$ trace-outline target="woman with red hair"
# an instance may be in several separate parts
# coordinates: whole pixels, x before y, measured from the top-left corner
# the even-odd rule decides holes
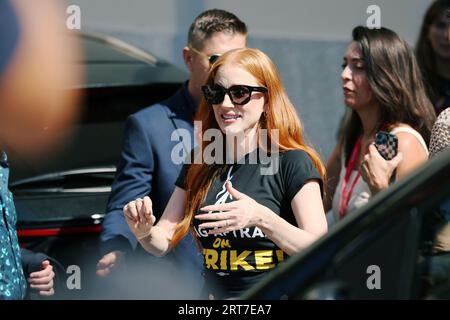
[[[264,275],[287,257],[304,250],[327,231],[326,220],[322,203],[322,191],[324,167],[316,152],[304,142],[301,123],[281,83],[279,74],[271,60],[260,50],[244,48],[230,51],[221,56],[213,65],[206,83],[202,88],[204,95],[197,116],[202,123],[200,147],[194,153],[192,164],[185,164],[177,182],[177,186],[160,220],[155,226],[150,198],[138,199],[127,204],[123,210],[130,228],[147,251],[161,257],[174,247],[179,240],[192,230],[202,248],[207,288],[203,297],[225,298],[237,296],[261,279]]]

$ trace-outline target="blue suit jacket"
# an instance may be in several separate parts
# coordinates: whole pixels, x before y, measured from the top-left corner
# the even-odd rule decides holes
[[[153,203],[153,212],[158,222],[175,188],[175,182],[183,165],[172,162],[171,154],[175,147],[181,143],[179,140],[171,141],[171,136],[176,129],[183,129],[190,133],[190,141],[184,141],[185,155],[192,150],[194,141],[193,126],[192,121],[196,106],[187,89],[187,82],[171,97],[160,103],[144,109],[130,116],[126,121],[124,142],[115,180],[113,184],[101,236],[103,253],[115,250],[129,251],[131,247],[138,250],[142,250],[135,237],[129,229],[124,217],[122,209],[129,201],[149,195]],[[195,276],[199,277],[197,282],[202,282],[201,274],[202,266],[202,256],[196,246],[193,236],[189,233],[177,246],[171,254],[180,268],[194,270]]]
[[[18,19],[14,9],[11,4],[10,1],[0,0],[0,19],[1,23],[0,34],[1,43],[0,50],[0,79],[1,75],[6,68],[9,63],[16,48],[18,41],[20,37],[20,27]]]

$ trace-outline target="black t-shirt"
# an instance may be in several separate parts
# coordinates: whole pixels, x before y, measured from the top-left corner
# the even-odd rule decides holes
[[[299,150],[285,151],[274,157],[271,164],[264,164],[259,161],[250,162],[252,155],[258,154],[259,148],[244,157],[244,164],[223,164],[223,173],[213,182],[204,202],[200,207],[215,204],[232,202],[231,197],[226,189],[225,184],[227,180],[231,181],[234,188],[250,197],[262,205],[267,207],[293,225],[297,225],[291,206],[291,201],[306,182],[313,179],[319,181],[322,188],[322,180],[310,158],[304,151]],[[203,222],[194,218],[194,229],[202,246],[207,283],[211,281],[219,288],[224,290],[225,295],[221,296],[217,293],[216,297],[237,296],[260,280],[265,273],[287,258],[286,254],[279,248],[257,227],[252,227],[215,235],[208,235],[207,230],[197,227]],[[189,165],[184,166],[175,184],[179,187],[185,189],[185,178]],[[267,172],[268,167],[277,168],[271,172]]]

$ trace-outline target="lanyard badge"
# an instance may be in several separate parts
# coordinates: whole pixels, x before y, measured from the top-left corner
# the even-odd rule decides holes
[[[346,214],[347,210],[348,204],[357,182],[360,176],[360,172],[358,171],[352,183],[349,183],[350,181],[351,174],[356,165],[356,162],[361,149],[362,137],[359,137],[354,147],[347,167],[346,168],[344,179],[342,185],[340,197],[339,202],[339,216],[341,220]]]

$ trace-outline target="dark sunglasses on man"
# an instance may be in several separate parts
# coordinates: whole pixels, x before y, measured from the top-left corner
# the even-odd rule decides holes
[[[216,53],[209,56],[202,52],[198,50],[191,46],[189,46],[190,49],[196,53],[201,55],[205,57],[206,57],[210,64],[210,65],[214,64],[221,55],[221,54]]]
[[[208,104],[212,105],[219,104],[223,102],[226,94],[229,96],[233,104],[238,105],[244,105],[250,101],[251,97],[253,91],[258,92],[264,93],[268,91],[266,87],[259,87],[244,85],[234,85],[227,89],[220,85],[216,84],[212,85],[208,85],[202,86],[202,90],[204,97]]]

